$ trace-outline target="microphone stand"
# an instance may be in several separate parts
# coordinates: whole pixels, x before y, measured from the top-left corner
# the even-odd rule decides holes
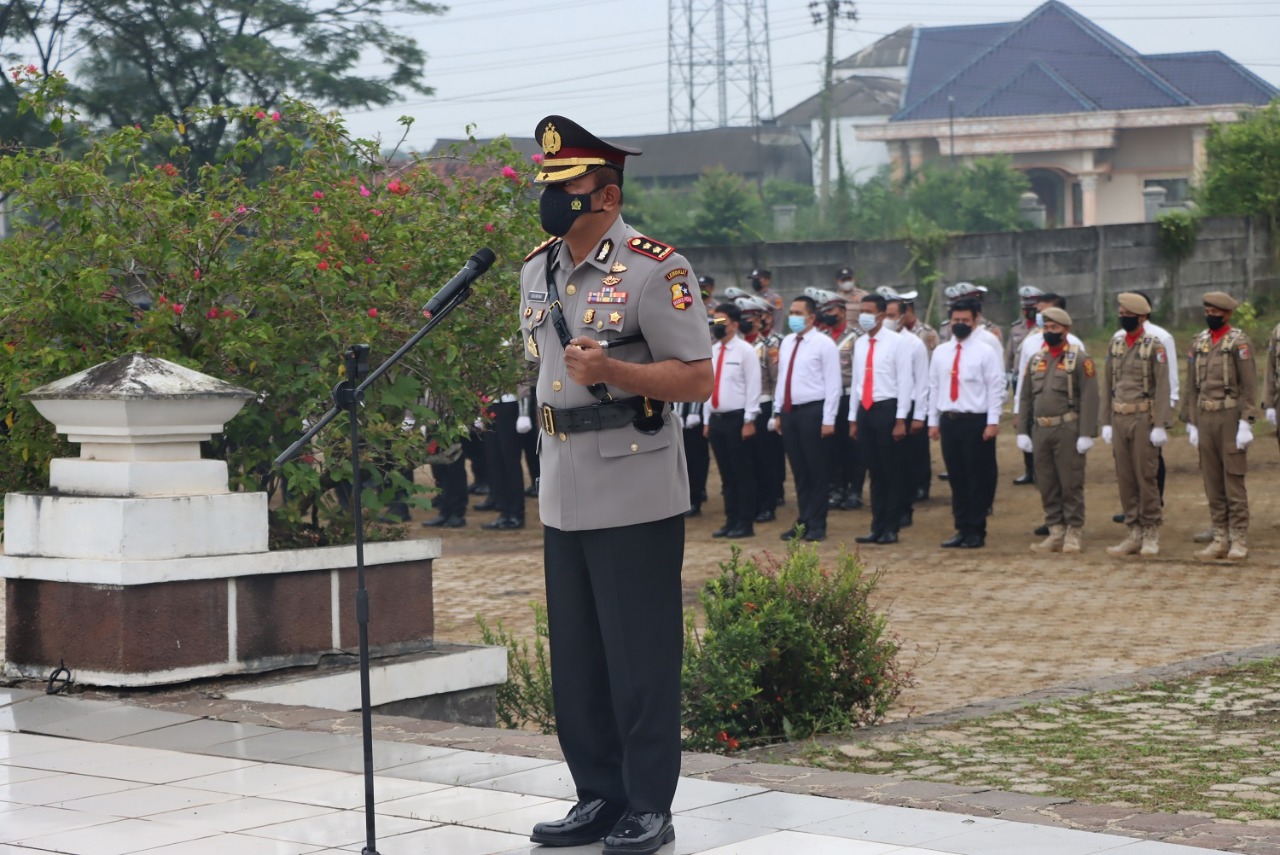
[[[299,454],[303,447],[343,411],[349,413],[350,458],[351,462],[357,581],[356,602],[356,617],[358,628],[365,804],[366,843],[361,855],[379,855],[376,848],[376,831],[368,633],[369,611],[364,562],[364,524],[362,510],[362,483],[359,453],[360,438],[358,408],[363,406],[365,391],[423,338],[447,315],[470,296],[470,283],[458,290],[446,304],[429,316],[425,325],[362,381],[361,376],[368,371],[370,346],[366,344],[351,345],[344,353],[345,379],[334,387],[332,395],[334,406],[273,462],[278,468]]]

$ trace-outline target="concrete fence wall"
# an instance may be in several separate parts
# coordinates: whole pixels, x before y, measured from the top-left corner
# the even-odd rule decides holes
[[[1079,328],[1086,332],[1108,322],[1114,314],[1114,295],[1130,289],[1147,292],[1161,323],[1182,323],[1200,310],[1202,293],[1220,289],[1242,299],[1280,299],[1280,278],[1272,236],[1264,219],[1208,218],[1202,221],[1193,256],[1174,271],[1160,258],[1157,247],[1158,227],[1152,223],[957,236],[943,252],[938,265],[945,285],[966,280],[989,286],[985,312],[996,321],[1009,322],[1017,313],[1016,287],[1028,284],[1063,295]],[[835,271],[851,264],[861,287],[872,289],[884,284],[907,289],[918,287],[910,267],[911,253],[904,241],[811,241],[681,248],[698,274],[715,277],[717,294],[730,284],[749,289],[746,277],[755,266],[772,269],[774,288],[787,300],[811,286],[833,288]]]

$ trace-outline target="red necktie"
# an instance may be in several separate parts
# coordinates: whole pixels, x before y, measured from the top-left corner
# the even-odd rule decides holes
[[[961,349],[961,345],[957,342],[955,357],[951,373],[950,400],[953,402],[957,401],[959,393],[959,379],[958,374],[960,363]]]
[[[874,364],[874,347],[877,341],[872,337],[870,340],[864,375],[864,379],[862,391],[861,404],[862,408],[866,410],[870,409],[874,403],[873,392]]]
[[[789,363],[784,389],[783,413],[788,413],[792,410],[791,389],[791,379],[797,359],[799,345],[803,339],[803,335],[797,335],[795,345]]]
[[[719,389],[721,377],[721,371],[725,354],[725,346],[723,342],[717,359],[715,373],[715,384],[711,401],[713,411],[719,407]]]

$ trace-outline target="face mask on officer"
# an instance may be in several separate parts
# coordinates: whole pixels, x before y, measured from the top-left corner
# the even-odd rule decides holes
[[[547,185],[540,198],[540,219],[543,230],[556,237],[564,237],[570,230],[577,218],[586,213],[595,213],[604,209],[591,209],[591,197],[600,187],[587,193],[571,194],[566,191],[563,185]]]
[[[726,325],[722,324],[717,324],[713,326],[712,331],[713,335],[716,339],[721,340],[727,336],[728,332]]]
[[[1053,348],[1060,346],[1063,342],[1064,338],[1064,333],[1060,332],[1052,332],[1046,331],[1044,334],[1044,340],[1047,345]]]
[[[1043,315],[1040,311],[1036,311],[1034,315],[1035,323],[1037,327],[1043,327],[1044,322]]]
[[[806,317],[804,316],[788,315],[788,327],[791,332],[796,333],[802,332],[806,326]]]
[[[1141,319],[1135,315],[1121,316],[1119,320],[1122,328],[1128,333],[1132,333],[1137,330],[1141,323]]]
[[[1034,306],[1027,306],[1023,308],[1024,318],[1029,321],[1035,321],[1039,324],[1039,314]]]
[[[854,291],[854,279],[840,279],[837,283],[838,290],[846,293]]]
[[[1218,315],[1206,315],[1206,324],[1209,330],[1216,331],[1226,325],[1226,318]]]
[[[753,289],[758,292],[763,289],[763,284],[761,279],[757,277],[753,277],[750,281]]]
[[[869,332],[876,326],[877,315],[865,312],[860,312],[858,318],[859,325],[864,331]]]
[[[900,323],[898,319],[894,318],[886,318],[883,322],[882,326],[885,329],[892,332],[897,332],[900,327]]]
[[[953,322],[952,327],[953,334],[956,339],[962,341],[968,338],[972,332],[973,328],[971,324],[963,322]]]
[[[829,313],[822,313],[818,315],[818,322],[828,327],[834,328],[840,324],[840,316],[835,313],[827,312]]]

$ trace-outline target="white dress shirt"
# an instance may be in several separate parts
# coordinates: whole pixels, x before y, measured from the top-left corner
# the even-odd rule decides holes
[[[992,348],[1003,361],[1004,349],[1002,341],[981,324],[975,327],[966,341],[976,343],[982,343]]]
[[[1018,364],[1018,370],[1013,401],[1013,414],[1019,414],[1021,391],[1028,363],[1033,355],[1039,352],[1044,345],[1043,329],[1039,328],[1027,335],[1020,345]],[[1069,331],[1066,336],[1067,343],[1080,347],[1081,353],[1087,353],[1082,341]]]
[[[866,367],[872,339],[876,342],[873,360],[872,397],[873,402],[896,399],[896,419],[905,419],[911,410],[914,400],[912,349],[905,337],[882,326],[874,335],[860,336],[854,346],[852,362],[852,380],[850,391],[849,422],[856,423],[867,372]]]
[[[929,367],[929,427],[938,427],[941,412],[986,413],[988,425],[999,425],[1007,385],[1002,356],[998,357],[988,347],[966,340],[962,342],[953,338],[940,344],[935,350]],[[957,347],[960,347],[958,372],[959,386],[957,400],[951,401],[951,382]]]
[[[928,347],[921,338],[909,331],[898,331],[911,355],[912,371],[913,402],[912,415],[913,420],[925,421],[927,417],[930,393],[929,384],[929,364],[930,356]]]
[[[838,349],[833,340],[812,326],[799,341],[799,334],[792,333],[785,338],[780,348],[777,378],[774,393],[774,413],[783,414],[787,376],[791,373],[791,404],[795,406],[820,400],[824,402],[822,426],[834,426],[842,389]],[[794,371],[789,371],[793,355],[797,358]]]
[[[1155,336],[1162,344],[1166,352],[1170,368],[1169,373],[1170,396],[1172,409],[1176,412],[1180,395],[1179,374],[1178,370],[1179,356],[1173,336],[1165,329],[1147,320],[1143,325],[1145,330]]]
[[[718,381],[718,406],[713,406],[711,397],[703,404],[704,423],[712,413],[721,413],[744,410],[744,422],[753,421],[760,412],[761,370],[759,360],[754,347],[739,336],[735,335],[720,341],[712,347],[712,370],[719,366],[719,377],[713,381],[713,396]]]

